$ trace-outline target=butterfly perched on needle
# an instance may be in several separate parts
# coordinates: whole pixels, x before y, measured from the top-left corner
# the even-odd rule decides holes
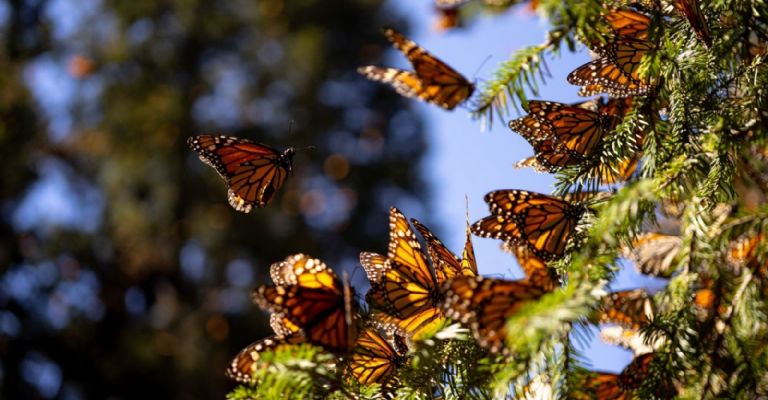
[[[392,42],[394,46],[406,56],[414,68],[414,72],[391,68],[368,66],[359,68],[358,72],[371,80],[378,81],[392,85],[401,96],[418,98],[424,101],[435,104],[447,110],[451,110],[471,97],[474,90],[474,84],[470,82],[462,75],[415,43],[393,29],[385,29],[384,34]]]
[[[395,324],[407,334],[415,338],[439,324],[444,318],[441,308],[443,297],[440,286],[445,280],[455,276],[476,274],[476,269],[473,253],[470,246],[464,253],[473,255],[464,257],[466,263],[458,260],[424,225],[415,220],[417,227],[426,238],[433,264],[430,266],[418,240],[404,215],[394,207],[390,211],[390,240],[387,256],[369,252],[360,253],[360,261],[371,283],[371,288],[366,297],[367,301],[378,314],[383,321]]]
[[[237,354],[231,362],[225,373],[227,377],[238,382],[249,384],[254,383],[253,374],[260,368],[266,367],[261,361],[261,353],[268,351],[274,351],[284,349],[304,342],[304,336],[298,327],[280,313],[270,315],[270,324],[275,334],[256,341],[248,345]]]
[[[605,93],[613,97],[624,97],[645,94],[651,87],[645,80],[640,78],[638,70],[643,57],[654,48],[653,44],[647,40],[650,20],[646,15],[629,9],[618,9],[608,13],[605,18],[613,30],[616,38],[606,44],[596,45],[594,49],[597,55],[596,59],[579,67],[567,76],[567,82],[583,87],[578,93],[581,96],[591,96],[596,94]]]
[[[391,324],[371,323],[359,335],[347,362],[346,371],[360,383],[365,385],[375,383],[384,385],[391,384],[395,379],[396,372],[407,363],[410,358],[408,354],[408,344],[404,333],[397,327]]]
[[[262,208],[266,206],[284,183],[288,175],[292,174],[292,162],[295,151],[292,147],[281,152],[267,145],[254,142],[247,139],[217,135],[201,135],[188,138],[187,143],[192,150],[198,153],[200,159],[215,169],[226,182],[228,186],[228,200],[230,205],[238,211],[249,213],[253,207]]]
[[[568,165],[576,164],[589,160],[600,147],[605,136],[609,133],[612,122],[612,116],[579,107],[554,102],[540,101],[529,101],[527,105],[528,115],[510,121],[508,125],[510,129],[519,133],[533,145],[538,155],[537,160],[548,169],[553,170]]]
[[[284,261],[271,265],[270,272],[274,285],[265,285],[258,288],[252,293],[253,301],[263,309],[282,316],[286,322],[300,331],[306,342],[319,345],[332,352],[340,354],[348,352],[354,344],[358,331],[357,327],[359,320],[353,290],[349,285],[340,281],[329,267],[321,261],[303,254],[288,256]]]
[[[520,310],[522,306],[541,297],[546,291],[526,281],[515,281],[477,276],[475,277],[457,277],[446,282],[442,287],[445,298],[443,305],[446,315],[452,319],[470,326],[479,345],[495,352],[502,350],[507,336],[506,327],[507,319]]]
[[[499,239],[511,244],[528,247],[535,255],[545,261],[553,260],[563,256],[569,239],[572,235],[580,218],[586,210],[585,206],[578,202],[570,202],[559,198],[538,193],[519,190],[499,190],[488,193],[485,198],[492,214],[472,224],[472,232],[478,236]]]

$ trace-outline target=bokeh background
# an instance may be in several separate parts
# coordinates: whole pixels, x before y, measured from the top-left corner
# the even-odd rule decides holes
[[[435,29],[432,0],[231,0],[227,1],[9,0],[0,4],[0,161],[0,399],[221,398],[232,386],[222,371],[238,349],[270,333],[265,316],[250,303],[250,289],[268,280],[268,265],[298,251],[309,253],[350,274],[359,292],[368,288],[357,260],[359,250],[386,251],[388,207],[395,206],[431,226],[452,249],[461,249],[467,203],[472,221],[487,213],[481,196],[492,189],[517,188],[550,192],[553,180],[550,176],[512,168],[515,162],[530,155],[530,147],[501,122],[483,132],[465,109],[451,113],[398,96],[385,86],[365,81],[354,69],[365,64],[408,66],[378,32],[381,26],[395,26],[479,83],[518,47],[543,42],[547,24],[521,5],[501,13],[488,13],[471,4],[465,26],[446,33]],[[227,206],[225,184],[184,145],[187,136],[221,132],[283,147],[315,146],[296,155],[295,173],[269,207],[244,215]],[[552,76],[540,94],[544,100],[576,101],[575,88],[565,84],[565,74],[589,58],[584,52],[547,60]],[[475,239],[482,274],[522,277],[511,257],[501,252],[496,241]],[[584,351],[600,369],[619,371],[632,355],[591,341]],[[614,284],[615,289],[657,285],[625,268]]]

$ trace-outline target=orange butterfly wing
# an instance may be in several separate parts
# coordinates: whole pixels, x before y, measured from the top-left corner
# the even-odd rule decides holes
[[[470,326],[478,343],[494,352],[501,350],[506,338],[506,320],[513,315],[525,304],[529,301],[537,299],[544,294],[542,290],[524,282],[480,277],[460,277],[449,281],[443,286],[446,298],[444,305],[446,315],[455,320]]]
[[[414,72],[404,71],[392,68],[366,67],[359,68],[358,72],[372,80],[391,84],[401,95],[408,97],[415,97],[437,105],[447,110],[451,110],[469,98],[474,91],[474,85],[452,68],[432,55],[412,41],[392,29],[386,29],[384,33],[394,46],[406,56],[414,68]]]
[[[288,322],[302,330],[307,341],[324,347],[332,351],[340,353],[346,352],[352,345],[357,333],[354,312],[353,294],[347,285],[342,285],[325,263],[302,254],[287,257],[285,261],[273,264],[270,275],[278,277],[274,286],[266,285],[259,288],[253,293],[253,299],[262,308],[271,312],[283,315]]]
[[[390,211],[390,240],[388,254],[386,258],[368,253],[361,254],[361,261],[371,283],[371,288],[366,297],[372,305],[390,315],[390,317],[382,316],[386,322],[395,323],[410,335],[417,336],[442,320],[442,313],[438,306],[442,299],[436,279],[428,265],[421,247],[406,218],[399,210],[393,207]]]
[[[237,210],[247,213],[255,206],[261,208],[268,204],[277,190],[282,186],[287,176],[292,170],[293,149],[289,148],[285,152],[281,153],[269,146],[253,142],[249,140],[235,137],[208,135],[202,135],[188,138],[187,142],[190,148],[198,153],[201,160],[212,167],[224,178],[228,185],[228,197],[230,205]]]
[[[397,370],[408,361],[407,346],[404,338],[395,327],[385,325],[381,327],[373,326],[363,330],[357,339],[355,346],[352,350],[347,367],[348,373],[360,383],[365,385],[375,383],[384,384],[393,379]]]
[[[471,227],[474,234],[484,237],[491,237],[504,240],[512,244],[527,246],[535,255],[547,261],[561,257],[564,253],[569,238],[574,232],[577,222],[586,209],[578,203],[571,203],[558,198],[537,193],[518,190],[500,190],[486,194],[485,200],[490,206],[492,215],[477,222]]]

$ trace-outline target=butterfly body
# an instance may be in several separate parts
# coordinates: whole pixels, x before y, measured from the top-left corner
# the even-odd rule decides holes
[[[288,175],[292,175],[295,149],[289,148],[281,152],[267,145],[254,142],[247,139],[217,135],[202,135],[188,138],[187,142],[190,148],[198,153],[200,159],[215,169],[228,184],[228,199],[231,206],[237,210],[246,213],[250,212],[253,207],[262,208],[268,204],[276,192],[283,184]]]
[[[359,73],[372,80],[390,84],[401,96],[417,98],[427,102],[435,104],[447,110],[451,110],[468,99],[474,93],[474,85],[458,72],[398,32],[392,29],[386,29],[384,33],[397,49],[406,56],[414,68],[413,72],[396,69],[371,66],[362,67],[358,69]]]

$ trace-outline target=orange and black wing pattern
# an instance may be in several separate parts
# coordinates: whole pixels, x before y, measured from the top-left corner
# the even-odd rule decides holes
[[[228,186],[228,197],[230,205],[238,211],[249,213],[254,206],[260,208],[265,207],[280,188],[292,170],[292,160],[294,151],[291,147],[282,153],[269,146],[241,138],[213,135],[191,136],[187,141],[190,148],[197,153],[202,161],[211,166],[224,178]]]
[[[610,26],[614,34],[619,37],[626,37],[638,40],[644,40],[648,39],[648,32],[651,22],[650,17],[630,9],[622,8],[609,11],[604,17]]]
[[[605,136],[609,133],[612,117],[604,114],[581,107],[546,101],[530,101],[527,106],[528,115],[508,122],[510,129],[519,133],[531,143],[536,153],[536,159],[540,165],[551,171],[567,166],[581,164],[589,160],[600,147]]]
[[[620,98],[648,93],[650,86],[645,80],[640,78],[638,71],[641,60],[647,53],[653,49],[653,44],[648,40],[648,30],[651,20],[645,15],[629,9],[619,9],[608,13],[605,18],[612,28],[616,38],[604,45],[599,46],[595,49],[596,59],[579,67],[568,75],[567,79],[569,83],[583,87],[578,94],[582,96],[590,96],[603,93]]]
[[[621,43],[614,43],[602,49],[599,58],[579,67],[567,76],[567,81],[572,84],[582,86],[578,94],[585,97],[605,93],[613,97],[625,97],[645,94],[651,87],[637,79],[636,65],[648,49],[647,45],[636,42],[637,46],[633,46],[633,42],[625,41]],[[621,55],[621,60],[631,62],[627,65],[617,64]]]
[[[390,240],[387,258],[373,253],[361,253],[361,262],[372,286],[365,298],[374,309],[383,311],[389,317],[383,316],[384,321],[394,323],[409,335],[416,335],[440,322],[443,316],[439,306],[441,296],[437,280],[429,266],[420,245],[405,216],[394,207],[390,212]]]
[[[295,327],[301,330],[307,342],[322,346],[331,351],[338,353],[345,353],[350,349],[357,335],[356,307],[353,301],[353,295],[350,287],[341,283],[331,269],[323,262],[303,254],[288,256],[285,261],[273,264],[271,268],[271,275],[277,278],[274,285],[263,285],[253,292],[253,299],[262,309],[281,315],[284,320],[283,325]]]
[[[417,220],[411,219],[413,225],[424,239],[427,245],[427,249],[436,277],[438,285],[453,277],[470,274],[472,266],[468,264],[465,266],[462,261],[454,254],[424,225]],[[472,258],[475,254],[471,248],[471,240],[469,244]]]
[[[555,269],[548,267],[546,263],[538,257],[526,246],[517,246],[505,244],[514,255],[526,276],[525,281],[534,286],[548,292],[556,289],[559,285],[559,279]]]
[[[598,323],[612,323],[624,326],[628,328],[637,329],[648,324],[654,316],[654,309],[652,299],[644,289],[635,289],[615,292],[610,294],[603,299],[601,309],[598,311],[596,319]]]
[[[567,399],[582,400],[627,400],[635,398],[634,394],[642,385],[644,381],[650,378],[652,373],[651,366],[656,353],[647,353],[636,357],[629,363],[620,374],[601,372],[583,374],[578,381],[570,385],[571,391],[567,394]],[[660,385],[654,394],[662,398],[670,398],[670,388],[666,385]]]
[[[266,367],[261,362],[261,354],[266,351],[273,351],[304,342],[301,335],[286,336],[274,335],[259,340],[252,343],[239,352],[231,362],[225,374],[229,378],[235,381],[248,384],[253,383],[253,375],[259,368]]]
[[[465,244],[462,254],[461,265],[461,276],[479,276],[478,267],[473,245],[472,240],[471,226],[469,225],[469,221],[467,221],[466,237]]]
[[[366,385],[375,383],[386,384],[393,380],[397,371],[408,362],[409,358],[407,354],[408,348],[405,337],[396,326],[382,324],[378,324],[362,330],[350,355],[346,366],[348,374],[362,384]]]
[[[482,277],[459,277],[445,283],[443,289],[445,296],[444,308],[447,316],[466,325],[470,326],[478,343],[494,352],[500,351],[504,347],[504,343],[507,336],[506,329],[507,319],[513,315],[524,305],[542,296],[545,291],[526,282]]]
[[[474,85],[458,72],[422,48],[393,29],[386,29],[384,33],[394,46],[406,56],[414,68],[413,72],[396,69],[371,66],[362,67],[358,69],[359,73],[374,81],[378,81],[392,85],[398,93],[406,97],[418,98],[424,101],[435,104],[447,110],[451,110],[471,97],[474,90]]]
[[[528,247],[535,255],[543,260],[548,261],[562,257],[569,239],[574,232],[577,224],[586,209],[582,204],[568,202],[553,196],[519,190],[501,190],[487,193],[484,200],[489,204],[491,215],[480,220],[472,226],[472,232],[479,236],[500,239],[513,244]]]

